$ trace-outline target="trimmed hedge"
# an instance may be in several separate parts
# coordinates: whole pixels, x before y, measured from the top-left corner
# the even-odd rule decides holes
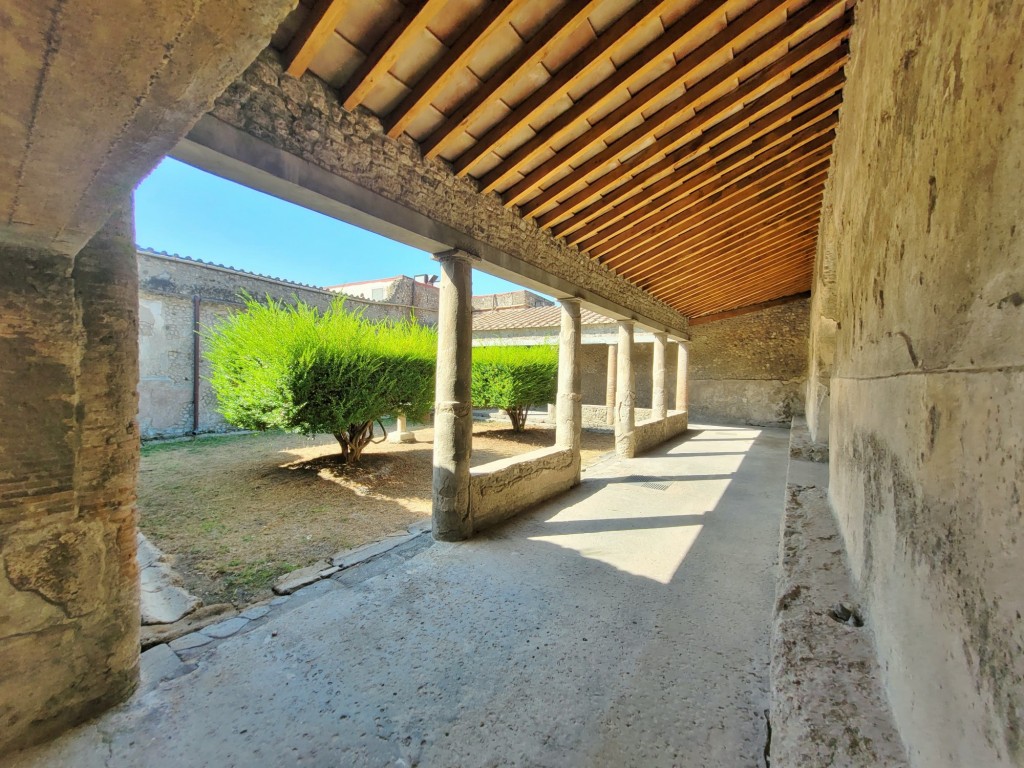
[[[557,393],[558,351],[557,346],[546,346],[475,347],[473,351],[472,370],[472,403],[478,407],[499,408],[505,411],[511,420],[514,431],[518,432],[524,430],[527,413],[530,407],[554,402]]]
[[[218,409],[230,423],[246,429],[263,430],[278,428],[308,435],[330,433],[338,439],[345,461],[357,463],[365,446],[372,440],[373,422],[402,411],[413,419],[425,417],[433,405],[437,339],[436,332],[411,321],[374,323],[344,309],[344,299],[339,298],[324,312],[300,302],[292,307],[268,298],[265,304],[245,295],[246,309],[205,330],[206,356],[212,367],[210,382],[218,398]]]

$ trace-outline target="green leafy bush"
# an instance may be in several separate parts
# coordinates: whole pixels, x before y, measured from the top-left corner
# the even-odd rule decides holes
[[[246,429],[263,430],[278,428],[310,435],[330,432],[339,442],[344,460],[357,463],[364,447],[372,440],[373,422],[402,411],[412,418],[423,418],[432,407],[437,343],[436,332],[411,321],[374,323],[344,310],[344,300],[339,298],[325,312],[301,303],[291,306],[270,300],[263,304],[246,295],[246,309],[205,330],[206,356],[212,367],[210,382],[218,398],[218,408],[229,423]]]
[[[472,403],[478,407],[500,408],[505,411],[511,420],[514,431],[518,432],[524,430],[528,407],[554,402],[557,391],[558,351],[556,346],[542,346],[526,347],[514,346],[510,347],[477,347],[473,349],[472,372]]]

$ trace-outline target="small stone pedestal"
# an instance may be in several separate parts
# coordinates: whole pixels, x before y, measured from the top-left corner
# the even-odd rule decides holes
[[[416,442],[415,435],[407,429],[407,422],[405,414],[399,414],[396,418],[396,426],[394,431],[388,434],[387,438],[388,442],[395,443],[412,443]]]

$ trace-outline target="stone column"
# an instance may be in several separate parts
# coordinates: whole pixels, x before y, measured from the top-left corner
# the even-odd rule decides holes
[[[407,419],[405,413],[399,413],[396,417],[396,426],[392,433],[388,433],[387,440],[392,443],[412,443],[416,442],[414,434],[407,429]]]
[[[438,319],[438,353],[436,374],[432,495],[433,535],[437,540],[456,541],[468,538],[472,533],[469,505],[470,460],[472,443],[471,367],[472,341],[472,276],[471,257],[458,250],[435,255],[441,267]]]
[[[680,411],[684,411],[688,409],[687,404],[687,380],[688,358],[688,350],[685,342],[680,340],[676,342],[678,346],[677,367],[675,401],[675,410]]]
[[[634,457],[636,448],[635,431],[635,382],[632,356],[634,328],[632,321],[619,321],[618,326],[617,384],[615,415],[615,442],[618,455],[629,458]]]
[[[617,347],[615,344],[608,345],[607,366],[606,399],[606,403],[607,425],[615,425],[616,387]]]
[[[576,469],[576,483],[578,483],[581,461],[582,397],[582,340],[580,310],[580,303],[578,299],[561,300],[561,316],[559,342],[558,388],[556,414],[556,446],[573,451]]]
[[[138,372],[138,283],[131,199],[74,257],[38,248],[0,245],[0,480],[0,679],[0,754],[40,741],[101,712],[131,694],[138,680],[140,610],[136,545],[135,483],[140,450],[136,420]]]
[[[663,333],[654,333],[653,356],[652,368],[653,372],[652,391],[652,419],[665,420],[667,416],[667,386],[666,357],[667,335]]]

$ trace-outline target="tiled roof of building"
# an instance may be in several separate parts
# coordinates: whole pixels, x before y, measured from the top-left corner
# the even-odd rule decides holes
[[[473,331],[504,330],[559,327],[560,322],[560,306],[548,306],[523,309],[494,310],[476,313],[473,317]],[[585,309],[581,309],[581,325],[589,325],[612,324],[613,320],[598,313]]]

